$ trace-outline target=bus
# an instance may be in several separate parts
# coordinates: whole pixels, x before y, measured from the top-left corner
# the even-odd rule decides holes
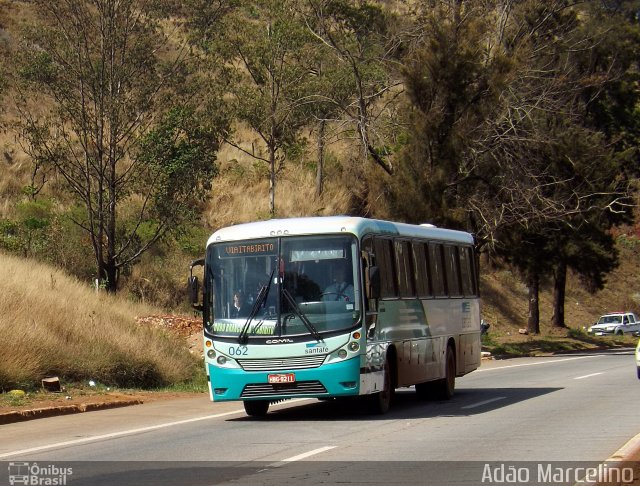
[[[268,220],[231,226],[215,231],[207,241],[205,258],[190,263],[189,291],[193,307],[203,312],[205,365],[211,401],[242,400],[248,416],[264,416],[272,402],[295,398],[329,399],[361,396],[374,413],[385,413],[390,407],[396,388],[414,387],[419,396],[452,397],[456,378],[478,369],[481,359],[481,338],[478,269],[473,236],[465,232],[438,228],[432,225],[413,225],[358,217],[334,216]],[[203,265],[201,284],[193,269]]]

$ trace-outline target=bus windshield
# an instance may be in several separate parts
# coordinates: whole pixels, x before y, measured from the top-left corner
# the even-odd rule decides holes
[[[259,337],[309,335],[317,339],[324,333],[348,329],[357,325],[361,315],[360,290],[357,262],[357,246],[355,237],[343,235],[336,236],[318,235],[214,243],[207,249],[206,278],[207,299],[205,303],[208,307],[206,329],[211,334],[221,337],[236,337],[241,341]]]

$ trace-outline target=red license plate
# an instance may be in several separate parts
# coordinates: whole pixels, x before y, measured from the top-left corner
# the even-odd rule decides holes
[[[276,384],[281,383],[295,383],[295,373],[287,373],[285,374],[268,374],[268,383]]]

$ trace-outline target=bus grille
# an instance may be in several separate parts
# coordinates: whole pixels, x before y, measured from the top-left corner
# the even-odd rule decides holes
[[[324,361],[326,355],[310,355],[312,356],[295,357],[271,359],[253,359],[255,360],[239,359],[238,362],[244,371],[269,371],[290,370],[316,368],[320,366]]]
[[[295,395],[318,394],[323,394],[327,393],[326,388],[318,381],[301,381],[303,382],[272,384],[264,383],[246,385],[241,395],[241,398],[247,398],[263,396]]]

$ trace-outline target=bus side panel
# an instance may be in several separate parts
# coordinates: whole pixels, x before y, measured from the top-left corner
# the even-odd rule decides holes
[[[479,335],[481,334],[479,333],[465,334],[460,336],[460,349],[462,354],[458,360],[459,367],[457,375],[460,376],[476,369],[480,366],[481,356],[481,345]]]
[[[480,304],[477,298],[463,299],[437,299],[424,301],[427,317],[432,335],[438,338],[434,344],[437,359],[436,372],[432,374],[431,379],[444,378],[444,369],[448,338],[453,338],[455,342],[457,376],[461,376],[477,368],[480,364],[481,353],[480,330]]]
[[[480,315],[480,303],[479,299],[464,299],[461,304],[461,312],[462,332],[464,333],[460,338],[460,342],[463,353],[459,360],[458,375],[466,374],[480,367],[481,357]]]
[[[414,299],[406,300],[389,300],[380,302],[377,325],[377,337],[382,340],[394,343],[397,355],[397,386],[409,386],[416,383],[428,380],[429,371],[433,366],[434,355],[430,338],[430,332],[423,305],[420,300]]]

